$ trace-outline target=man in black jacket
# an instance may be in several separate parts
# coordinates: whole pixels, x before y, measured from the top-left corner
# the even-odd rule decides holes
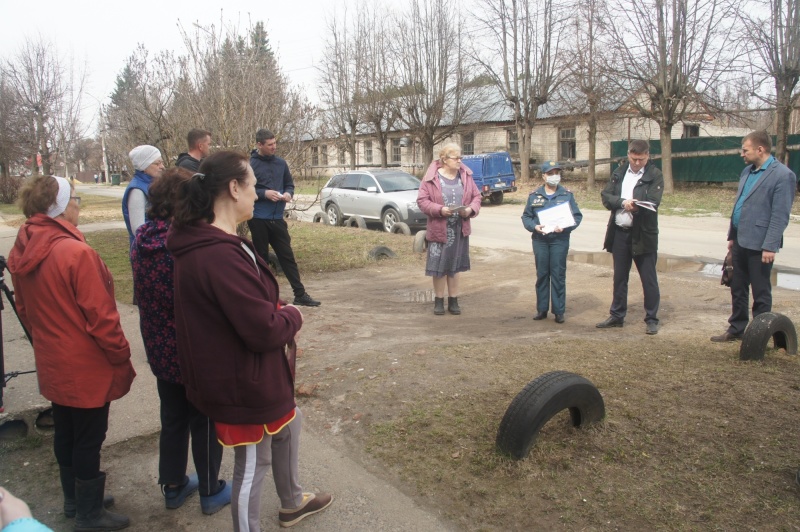
[[[663,177],[661,171],[649,159],[649,144],[643,140],[634,140],[629,143],[628,163],[622,165],[613,172],[601,195],[604,206],[611,211],[603,248],[612,253],[614,269],[613,284],[613,298],[608,319],[597,324],[597,328],[622,327],[627,311],[628,281],[632,262],[636,264],[641,279],[644,297],[646,333],[651,335],[658,334],[659,322],[657,317],[660,301],[660,294],[656,270],[658,239],[658,218],[657,209],[663,193]]]
[[[176,166],[185,168],[193,172],[198,172],[201,161],[209,154],[212,140],[210,131],[199,129],[191,129],[187,135],[188,152],[179,154]]]

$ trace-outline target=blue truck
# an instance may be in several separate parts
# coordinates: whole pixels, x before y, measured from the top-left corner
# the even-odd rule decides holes
[[[494,152],[490,153],[467,155],[463,156],[462,162],[473,171],[473,178],[483,198],[488,198],[491,204],[498,205],[502,203],[505,192],[513,192],[517,191],[516,182],[516,177],[513,169],[511,157],[508,152]]]

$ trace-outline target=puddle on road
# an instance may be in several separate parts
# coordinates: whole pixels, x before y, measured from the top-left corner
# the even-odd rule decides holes
[[[665,256],[659,255],[657,265],[657,272],[698,272],[706,276],[720,278],[722,273],[722,262],[713,262],[702,259],[688,259],[683,257]],[[785,268],[773,267],[771,277],[772,285],[787,289],[800,291],[800,270]],[[607,252],[580,252],[568,254],[568,261],[605,266],[609,268],[613,267],[612,254]]]

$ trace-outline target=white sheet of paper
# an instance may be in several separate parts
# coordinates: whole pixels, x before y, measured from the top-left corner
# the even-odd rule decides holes
[[[545,233],[549,233],[554,231],[556,227],[565,228],[575,226],[575,220],[572,214],[569,201],[550,208],[538,211],[537,215]]]

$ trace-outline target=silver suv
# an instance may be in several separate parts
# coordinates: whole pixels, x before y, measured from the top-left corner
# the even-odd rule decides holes
[[[333,176],[320,192],[320,201],[323,211],[327,214],[329,223],[335,226],[343,225],[345,217],[359,215],[367,222],[380,222],[383,229],[388,232],[392,232],[392,228],[396,222],[405,222],[410,228],[425,227],[426,217],[419,209],[416,202],[420,180],[412,175],[402,171],[391,169],[372,169],[370,170],[353,170]]]

